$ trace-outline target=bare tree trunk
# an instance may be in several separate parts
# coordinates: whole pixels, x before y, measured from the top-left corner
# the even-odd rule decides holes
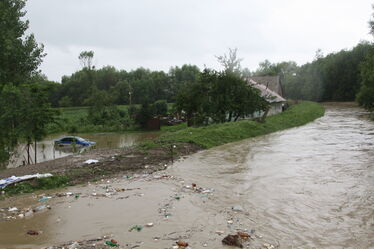
[[[35,165],[37,162],[37,142],[35,139]]]
[[[27,147],[27,163],[29,166],[30,162],[30,142],[28,142]]]
[[[267,116],[270,109],[269,107],[264,113],[260,120],[260,122],[265,122],[265,120]]]

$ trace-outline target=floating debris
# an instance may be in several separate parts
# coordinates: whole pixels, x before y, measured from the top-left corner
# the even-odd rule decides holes
[[[38,232],[34,230],[28,230],[27,233],[29,235],[39,235],[39,232]]]
[[[175,243],[177,244],[179,248],[184,248],[188,246],[188,243],[184,241],[180,240]]]
[[[236,235],[227,235],[222,241],[223,244],[231,246],[235,246],[241,248],[243,248],[243,244],[241,243],[239,235],[235,234]]]
[[[129,229],[129,233],[130,232],[134,230],[138,231],[139,233],[143,228],[143,226],[139,225],[135,225]]]
[[[231,209],[234,211],[244,212],[242,211],[244,211],[243,207],[239,206],[241,205],[235,205],[237,206],[233,206]]]
[[[144,226],[149,228],[154,226],[154,224],[152,223],[148,223]]]

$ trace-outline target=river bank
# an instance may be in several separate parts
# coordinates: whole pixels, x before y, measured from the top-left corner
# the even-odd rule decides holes
[[[180,248],[175,243],[181,240],[187,242],[192,249],[213,248],[235,248],[224,245],[222,241],[228,234],[247,233],[251,238],[241,241],[245,249],[331,248],[335,249],[352,248],[368,249],[374,247],[373,220],[374,146],[372,142],[374,124],[365,117],[366,113],[360,108],[327,104],[325,116],[306,125],[244,140],[200,151],[175,162],[164,170],[149,174],[125,174],[81,185],[53,190],[45,190],[26,195],[10,197],[0,202],[0,207],[6,214],[0,224],[0,247],[9,249],[40,248],[111,248],[105,242],[114,239],[122,249],[138,248],[143,249],[163,248],[167,249]],[[50,207],[39,212],[40,206]]]
[[[91,181],[96,181],[103,178],[114,177],[119,174],[135,173],[148,174],[160,170],[165,169],[170,162],[176,159],[193,153],[199,150],[247,138],[266,134],[284,129],[302,125],[324,115],[324,109],[321,105],[311,102],[303,102],[293,106],[284,112],[267,118],[266,122],[262,123],[245,120],[237,122],[212,125],[198,128],[190,128],[166,133],[156,139],[129,148],[119,149],[93,150],[82,154],[74,155],[34,165],[26,166],[0,171],[0,179],[14,175],[18,176],[39,173],[51,173],[55,175],[55,181],[57,184],[50,183],[46,184],[44,179],[19,184],[5,188],[5,195],[10,195],[18,193],[29,193],[39,189],[44,189],[60,187]],[[99,160],[94,164],[86,164],[85,161],[90,159]]]

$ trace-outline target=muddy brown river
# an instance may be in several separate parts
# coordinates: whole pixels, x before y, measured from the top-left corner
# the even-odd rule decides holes
[[[326,104],[326,115],[307,125],[202,151],[176,162],[165,171],[149,175],[124,176],[91,184],[12,198],[0,202],[3,211],[13,207],[24,210],[42,205],[50,205],[52,209],[34,213],[28,217],[19,217],[16,211],[0,221],[0,248],[40,248],[77,240],[89,239],[104,235],[112,235],[123,248],[172,248],[179,239],[187,241],[191,248],[233,248],[222,245],[222,240],[225,235],[239,231],[251,233],[253,239],[244,243],[246,248],[295,248],[361,249],[374,248],[374,122],[368,120],[363,110],[349,105]],[[42,203],[38,201],[41,195],[54,197]],[[145,227],[140,231],[130,231],[135,224]],[[70,196],[55,197],[57,193],[73,192]],[[30,229],[40,232],[35,236],[25,234]],[[195,190],[191,187],[193,183],[198,186]],[[151,222],[151,227],[144,226]]]

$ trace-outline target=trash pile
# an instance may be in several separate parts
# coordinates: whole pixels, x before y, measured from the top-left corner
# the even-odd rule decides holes
[[[19,177],[15,176],[13,176],[6,178],[0,180],[0,188],[2,189],[8,186],[19,182],[33,179],[38,178],[42,178],[54,176],[53,175],[49,173],[43,174],[36,173],[38,174],[20,176]]]

